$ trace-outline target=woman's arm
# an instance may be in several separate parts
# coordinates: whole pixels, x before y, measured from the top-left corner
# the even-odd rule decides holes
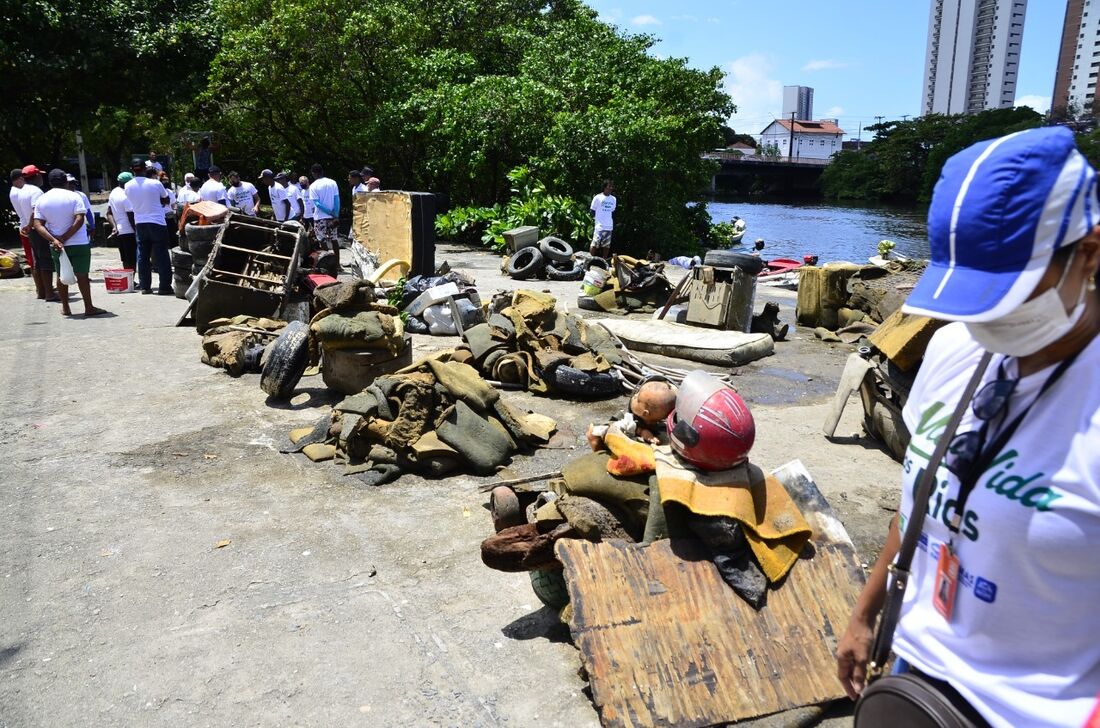
[[[887,585],[888,570],[900,547],[897,515],[891,521],[886,542],[855,605],[847,627],[838,644],[836,655],[837,659],[837,675],[842,685],[851,699],[856,700],[865,686],[866,676],[866,666],[869,659],[874,636],[875,623],[884,603]]]

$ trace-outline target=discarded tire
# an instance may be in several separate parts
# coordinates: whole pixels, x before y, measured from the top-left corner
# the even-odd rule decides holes
[[[577,281],[582,279],[585,271],[583,267],[579,264],[572,267],[563,267],[559,268],[557,265],[552,263],[546,267],[546,275],[549,280],[560,281]],[[570,266],[568,262],[562,266]]]
[[[271,346],[262,370],[260,384],[262,390],[275,399],[289,399],[302,376],[308,361],[308,326],[300,321],[291,321]]]
[[[514,279],[525,280],[534,276],[544,268],[545,260],[540,250],[533,247],[522,249],[511,256],[506,265],[505,270],[508,275]]]
[[[571,263],[574,251],[568,243],[561,239],[553,236],[547,236],[539,241],[539,249],[545,259],[550,262]]]
[[[763,268],[764,262],[762,258],[750,254],[726,250],[711,250],[706,253],[703,265],[726,268],[739,267],[746,273],[750,275],[757,275]]]
[[[187,290],[188,290],[191,284],[191,279],[183,280],[176,276],[173,276],[173,289],[175,297],[181,299],[185,299]]]
[[[559,610],[565,607],[570,600],[563,572],[559,569],[543,569],[529,572],[532,588],[535,594],[544,605],[553,609]]]
[[[588,270],[593,267],[597,267],[606,270],[610,270],[610,265],[607,260],[601,257],[588,255],[584,263],[584,269]]]
[[[603,310],[595,301],[591,296],[578,296],[577,303],[577,307],[582,310],[595,311],[601,311]]]
[[[190,271],[193,265],[193,258],[192,254],[177,247],[170,250],[171,261],[173,269],[177,271]]]
[[[622,386],[618,377],[608,372],[599,373],[582,371],[568,366],[560,365],[547,373],[543,373],[544,380],[550,385],[551,389],[564,393],[592,397],[605,396],[622,393]]]
[[[185,225],[185,236],[188,250],[192,255],[195,263],[204,265],[213,247],[214,241],[223,225],[199,225],[192,223]]]

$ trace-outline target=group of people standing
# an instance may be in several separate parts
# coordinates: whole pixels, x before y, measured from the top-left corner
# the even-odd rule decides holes
[[[59,275],[55,286],[54,273],[61,270],[62,256],[66,257],[73,269],[84,306],[84,315],[90,318],[107,312],[93,306],[88,275],[91,257],[91,237],[94,232],[94,218],[87,196],[76,188],[76,178],[60,169],[51,169],[46,177],[49,189],[42,190],[43,171],[32,164],[11,171],[9,197],[18,218],[21,243],[32,274],[38,299],[49,302],[60,302],[63,316],[71,316],[68,287]]]

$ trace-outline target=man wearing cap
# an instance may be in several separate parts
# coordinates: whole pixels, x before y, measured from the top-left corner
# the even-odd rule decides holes
[[[1096,172],[1076,148],[1071,131],[1057,126],[1024,131],[975,144],[947,160],[935,189],[927,218],[932,260],[902,310],[949,322],[932,337],[903,412],[912,437],[904,461],[899,512],[837,649],[838,677],[853,699],[862,692],[875,621],[887,595],[887,578],[905,533],[913,554],[893,641],[897,667],[937,692],[979,726],[1084,726],[1100,695],[1100,567],[1094,551],[1100,540],[1100,329],[1100,298],[1094,280],[1100,265],[1100,208]],[[928,501],[915,503],[915,490],[932,468]],[[930,462],[940,442],[947,446],[943,461]],[[952,416],[962,417],[957,428],[949,432]],[[911,521],[921,531],[906,533]]]
[[[336,257],[339,267],[338,221],[340,209],[339,189],[337,183],[324,175],[323,167],[315,163],[310,169],[313,180],[309,188],[310,199],[314,207],[314,237],[321,250],[331,250]]]
[[[152,294],[152,266],[155,261],[159,280],[158,293],[162,295],[174,295],[172,284],[172,270],[169,252],[169,237],[164,210],[169,198],[153,167],[147,167],[138,161],[134,166],[135,178],[126,183],[124,190],[134,215],[137,246],[137,264],[139,284],[142,294]]]
[[[113,229],[112,236],[116,239],[122,266],[125,269],[136,271],[136,240],[133,208],[124,190],[125,185],[135,177],[131,172],[122,172],[117,177],[117,183],[109,195],[108,200],[107,217]]]
[[[220,168],[216,166],[211,166],[208,171],[209,177],[202,185],[199,190],[200,199],[204,201],[210,201],[229,206],[228,196],[225,187],[221,182],[222,176]]]
[[[275,220],[280,222],[288,219],[290,211],[290,207],[285,188],[276,182],[275,174],[269,169],[263,169],[259,178],[262,184],[268,188],[270,202]]]
[[[84,316],[89,317],[107,313],[92,304],[89,276],[91,257],[91,247],[84,220],[89,211],[80,195],[67,188],[67,175],[62,169],[52,169],[48,177],[51,188],[35,201],[33,213],[33,225],[40,236],[49,243],[54,267],[60,271],[60,256],[63,251],[71,264],[77,279],[77,283],[84,305]],[[58,286],[63,316],[71,316],[68,286],[59,281]]]
[[[372,176],[366,180],[365,184],[365,188],[367,192],[376,192],[380,191],[380,182],[379,178]]]
[[[256,210],[259,204],[259,194],[257,188],[249,182],[242,181],[237,171],[231,171],[228,176],[230,186],[227,192],[230,206],[238,208],[244,214],[251,216],[256,216]]]
[[[9,197],[13,210],[19,221],[19,235],[27,265],[34,271],[33,254],[29,239],[23,230],[27,225],[21,214],[21,205],[19,201],[20,191],[25,184],[22,168],[11,169],[9,177],[10,183]],[[38,276],[33,277],[39,299],[45,299],[45,293],[39,290]]]
[[[86,194],[79,188],[79,184],[77,178],[71,174],[67,174],[66,179],[66,184],[68,189],[81,196],[84,202],[87,211],[85,217],[85,224],[88,234],[89,242],[93,241],[95,228],[94,215],[90,201]]]
[[[19,218],[21,236],[27,236],[32,255],[27,261],[33,260],[32,273],[38,298],[50,302],[59,300],[53,281],[54,268],[48,241],[40,235],[33,224],[33,205],[43,193],[41,187],[41,170],[32,164],[21,168],[23,183],[13,201],[17,206],[17,214]]]

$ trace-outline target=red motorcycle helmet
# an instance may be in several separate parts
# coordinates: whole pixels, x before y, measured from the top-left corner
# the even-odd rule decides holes
[[[682,458],[696,467],[705,471],[727,470],[746,460],[755,440],[755,423],[747,405],[734,390],[705,372],[695,371],[688,374],[679,388],[676,400],[676,409],[666,418],[672,449]]]

